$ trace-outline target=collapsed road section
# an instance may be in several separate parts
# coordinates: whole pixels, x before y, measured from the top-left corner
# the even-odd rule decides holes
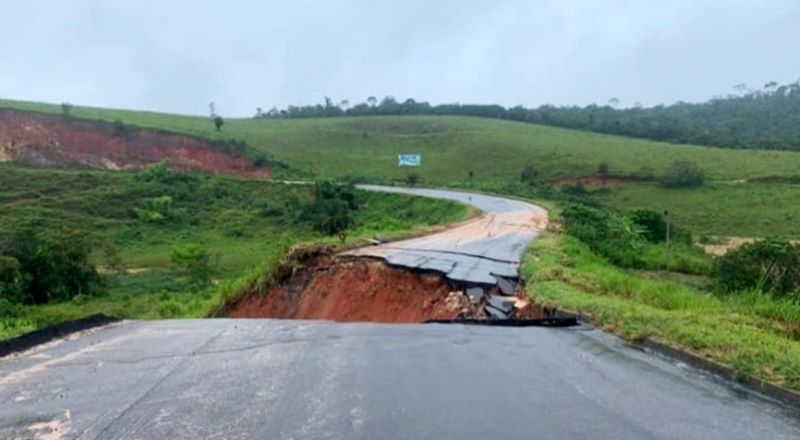
[[[401,193],[452,200],[473,205],[484,212],[481,216],[438,233],[412,239],[360,248],[334,255],[327,249],[288,258],[291,269],[280,271],[289,274],[267,288],[254,288],[221,314],[231,317],[257,317],[295,319],[327,319],[341,321],[402,322],[420,322],[432,320],[475,319],[538,318],[541,314],[521,295],[519,270],[521,257],[527,246],[547,225],[547,213],[543,208],[520,201],[491,196],[453,191],[388,187],[365,185],[360,189]]]

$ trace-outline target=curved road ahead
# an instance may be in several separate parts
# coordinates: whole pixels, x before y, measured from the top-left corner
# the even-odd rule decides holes
[[[778,405],[677,362],[648,354],[602,332],[585,328],[503,328],[432,324],[346,324],[318,321],[243,320],[215,319],[208,320],[126,321],[39,346],[24,353],[0,359],[0,438],[139,439],[318,439],[323,438],[450,439],[726,439],[800,439],[800,421],[797,410]]]
[[[346,255],[380,257],[392,265],[441,272],[449,279],[472,284],[495,285],[498,277],[516,279],[519,275],[520,260],[527,246],[547,225],[547,211],[533,204],[505,198],[457,191],[360,185],[359,189],[399,193],[457,201],[473,205],[485,213],[480,217],[439,233],[417,238],[357,249],[346,253]]]

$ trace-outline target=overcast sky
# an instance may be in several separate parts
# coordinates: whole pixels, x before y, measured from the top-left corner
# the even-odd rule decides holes
[[[616,96],[623,106],[705,100],[711,96],[729,93],[737,82],[759,87],[769,81],[792,82],[800,78],[800,0],[607,0],[402,0],[282,1],[196,0],[46,0],[30,1],[0,0],[0,97],[5,98],[199,114],[207,113],[209,101],[214,101],[220,115],[251,116],[255,108],[318,103],[326,96],[360,102],[370,95],[442,102],[520,104],[527,106],[603,103]]]

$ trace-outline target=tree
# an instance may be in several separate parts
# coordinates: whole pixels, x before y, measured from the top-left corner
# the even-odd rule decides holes
[[[609,164],[607,162],[603,162],[598,165],[598,174],[600,177],[603,185],[605,185],[608,177],[609,176],[610,168]]]
[[[215,104],[213,101],[208,104],[210,115],[211,118],[213,118],[217,116],[216,111]]]
[[[377,100],[374,96],[371,96],[367,98],[367,104],[371,107],[376,107],[378,101]]]
[[[71,116],[70,115],[70,113],[73,107],[72,103],[66,102],[62,102],[61,105],[62,112],[65,117]]]
[[[224,122],[223,118],[220,116],[215,116],[213,120],[214,120],[214,124],[216,129],[216,131],[221,131],[221,127],[223,126]]]
[[[671,163],[666,170],[664,175],[660,178],[660,184],[665,187],[698,187],[704,185],[704,172],[695,162],[683,160],[679,160]]]

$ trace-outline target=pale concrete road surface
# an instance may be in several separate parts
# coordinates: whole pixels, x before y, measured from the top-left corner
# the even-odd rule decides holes
[[[341,324],[316,321],[244,320],[124,321],[66,341],[49,344],[19,356],[0,360],[0,438],[129,439],[550,439],[725,439],[800,439],[800,421],[788,409],[756,398],[687,367],[642,352],[598,331],[582,329],[497,328],[442,325]]]
[[[547,227],[547,211],[539,206],[516,200],[457,191],[360,185],[360,189],[407,194],[451,200],[473,205],[484,212],[480,217],[442,232],[422,237],[357,249],[344,255],[377,257],[385,260],[392,265],[440,272],[452,280],[476,284],[493,285],[497,283],[495,276],[510,278],[518,278],[520,260],[528,244]]]

